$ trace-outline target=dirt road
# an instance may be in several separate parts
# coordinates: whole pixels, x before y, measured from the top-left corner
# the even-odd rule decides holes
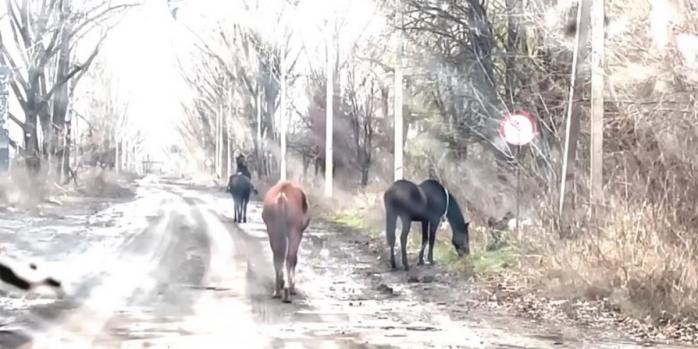
[[[0,347],[9,348],[294,348],[632,348],[641,346],[620,341],[610,333],[591,332],[580,329],[551,328],[505,316],[469,309],[469,288],[454,289],[437,266],[418,269],[416,278],[399,271],[393,272],[377,259],[364,237],[343,232],[314,219],[302,243],[297,280],[299,294],[290,305],[271,299],[272,273],[270,252],[258,204],[253,203],[248,214],[251,222],[238,225],[232,222],[232,200],[224,193],[152,179],[142,182],[139,197],[95,214],[104,220],[103,228],[86,229],[97,237],[74,240],[74,234],[57,234],[46,247],[24,246],[35,255],[51,261],[55,272],[66,280],[68,296],[57,300],[48,295],[30,298],[25,307],[0,308],[8,319],[0,336]],[[102,233],[107,226],[111,227],[112,234]]]

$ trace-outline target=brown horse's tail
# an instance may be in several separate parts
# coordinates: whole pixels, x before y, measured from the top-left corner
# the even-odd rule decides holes
[[[288,223],[287,212],[288,198],[284,192],[280,192],[277,197],[276,201],[278,213],[277,216],[277,230],[281,236],[285,243],[283,244],[286,246],[286,250],[288,249]],[[284,252],[284,256],[286,255],[287,251]]]

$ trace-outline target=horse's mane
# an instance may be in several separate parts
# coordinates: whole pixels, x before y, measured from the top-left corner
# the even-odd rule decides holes
[[[466,228],[466,222],[460,207],[455,197],[448,192],[449,198],[449,206],[447,210],[447,218],[449,223],[454,231],[464,232]]]

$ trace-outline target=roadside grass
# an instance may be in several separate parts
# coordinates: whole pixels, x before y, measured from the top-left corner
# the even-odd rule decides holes
[[[460,259],[452,246],[450,239],[451,232],[440,229],[437,235],[437,240],[434,250],[434,259],[437,264],[452,272],[461,272],[469,276],[484,277],[503,272],[516,264],[517,252],[516,248],[509,246],[491,251],[486,250],[485,230],[481,228],[471,230],[471,255]],[[367,210],[346,210],[326,211],[322,216],[324,220],[350,230],[366,234],[372,239],[384,245],[384,228],[381,215],[380,220],[370,218],[380,216]],[[408,251],[412,257],[417,254],[421,245],[421,229],[418,224],[413,224],[409,238]]]
[[[685,226],[673,224],[671,207],[641,203],[633,205],[622,202],[610,206],[616,208],[600,217],[594,226],[575,226],[574,234],[562,239],[555,223],[553,210],[545,207],[538,213],[540,217],[524,229],[523,234],[504,233],[501,240],[505,246],[492,250],[486,249],[491,239],[488,229],[477,223],[470,231],[471,255],[459,259],[450,243],[451,233],[447,226],[442,226],[437,234],[437,243],[434,249],[434,261],[445,271],[459,273],[476,281],[483,291],[483,295],[497,295],[497,304],[528,316],[545,317],[565,317],[585,325],[592,318],[602,326],[617,326],[642,336],[660,336],[678,338],[695,343],[698,335],[695,325],[698,313],[698,270],[694,267],[698,258],[698,241]],[[323,203],[320,212],[325,220],[370,237],[381,252],[385,254],[384,213],[379,200],[364,193],[362,197],[348,195],[329,204]],[[417,223],[411,229],[409,247],[410,258],[414,263],[421,244],[421,229]]]

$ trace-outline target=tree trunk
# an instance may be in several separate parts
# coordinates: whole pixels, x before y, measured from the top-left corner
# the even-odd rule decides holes
[[[521,1],[511,0],[506,0],[506,5],[508,17],[507,30],[507,53],[505,61],[506,67],[506,84],[505,88],[506,94],[505,101],[509,110],[511,110],[515,107],[514,105],[516,86],[516,66],[516,57],[520,40],[520,29],[518,17],[521,13],[519,5]]]
[[[48,147],[48,156],[55,162],[51,168],[56,168],[55,179],[58,183],[61,177],[65,174],[62,158],[57,155],[63,153],[68,143],[64,143],[61,147],[61,139],[64,133],[65,121],[69,103],[68,82],[64,82],[69,73],[70,65],[70,32],[71,28],[69,20],[64,20],[64,25],[61,31],[61,43],[58,62],[57,73],[55,78],[55,82],[58,86],[53,98],[53,112],[48,118],[48,125],[46,130]],[[64,14],[70,13],[70,1],[63,1],[62,8]]]
[[[63,156],[61,174],[62,172],[66,184],[69,182],[71,150],[71,146],[72,122],[69,121],[67,124],[64,142],[63,145]]]
[[[361,165],[361,182],[360,182],[362,187],[366,187],[368,184],[369,178],[370,162],[366,161],[362,161],[364,162]]]
[[[38,73],[34,67],[29,69],[29,88],[27,92],[27,107],[25,111],[25,128],[24,132],[25,156],[25,160],[29,176],[35,178],[38,174],[41,168],[41,162],[39,150],[38,133],[38,122],[39,104],[38,97],[39,85]]]

